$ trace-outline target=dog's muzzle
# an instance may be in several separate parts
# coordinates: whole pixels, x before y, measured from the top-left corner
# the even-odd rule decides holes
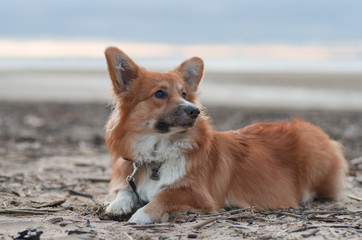
[[[197,118],[201,112],[196,106],[188,102],[184,102],[179,104],[173,109],[164,115],[156,122],[155,127],[158,131],[162,133],[166,133],[170,131],[172,127],[177,127],[188,128],[193,126],[196,121]]]

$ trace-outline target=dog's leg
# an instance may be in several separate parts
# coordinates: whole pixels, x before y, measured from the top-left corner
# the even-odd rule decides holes
[[[120,190],[118,192],[115,199],[114,199],[106,209],[106,213],[111,213],[117,215],[125,215],[131,213],[137,201],[137,199],[134,193],[129,189],[125,186],[122,186]]]
[[[129,222],[134,222],[138,224],[145,224],[151,222],[163,222],[168,221],[170,213],[178,212],[182,212],[192,210],[198,210],[202,209],[203,212],[209,212],[218,210],[215,203],[211,197],[211,196],[204,193],[202,194],[198,193],[190,188],[183,188],[181,189],[172,189],[166,190],[157,194],[153,200],[149,203],[143,207],[137,210],[135,214],[130,218]]]
[[[132,162],[123,160],[124,159],[118,159],[113,162],[113,166],[112,177],[110,184],[110,193],[115,194],[116,192],[116,197],[109,205],[106,209],[106,213],[111,213],[117,215],[125,215],[131,213],[134,209],[137,202],[137,197],[129,186],[127,180],[126,182],[126,178],[132,171]]]
[[[137,210],[132,216],[129,220],[129,222],[133,222],[142,225],[153,222],[151,219],[151,215],[145,213],[145,209],[147,205]],[[166,219],[165,221],[167,221]]]

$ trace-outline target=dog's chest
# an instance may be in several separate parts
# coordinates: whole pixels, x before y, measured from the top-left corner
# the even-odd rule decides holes
[[[186,140],[170,142],[169,139],[157,138],[156,136],[150,135],[139,139],[134,146],[134,154],[137,159],[137,161],[142,162],[145,167],[145,177],[143,182],[139,183],[138,190],[140,197],[145,201],[151,201],[155,195],[161,191],[165,187],[175,182],[185,174],[185,154],[184,149],[189,147]]]
[[[139,136],[133,145],[133,158],[142,163],[147,163],[160,162],[171,161],[181,157],[179,156],[184,156],[185,150],[192,148],[191,144],[185,139],[175,140],[174,141],[169,137],[158,134],[150,134],[143,136]]]
[[[158,180],[154,176],[154,169],[152,165],[146,165],[146,173],[145,180],[140,184],[138,189],[140,197],[145,201],[151,201],[157,193],[163,190],[167,186],[172,184],[180,178],[185,175],[185,158],[181,156],[175,161],[167,161],[162,164],[158,170]]]

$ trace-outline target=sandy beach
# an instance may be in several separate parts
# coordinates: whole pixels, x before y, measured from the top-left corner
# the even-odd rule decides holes
[[[289,239],[360,239],[362,235],[361,225],[362,167],[362,113],[347,111],[264,109],[221,107],[208,107],[208,113],[212,117],[214,127],[219,130],[226,130],[242,127],[248,124],[263,121],[276,121],[292,117],[300,117],[317,124],[335,139],[341,142],[345,147],[345,154],[350,163],[350,174],[348,178],[346,194],[340,202],[314,202],[299,209],[287,209],[271,211],[257,211],[253,209],[230,209],[217,215],[202,215],[191,213],[177,215],[168,223],[140,227],[127,224],[126,218],[114,218],[104,215],[104,203],[110,200],[108,193],[108,182],[110,178],[111,162],[104,145],[104,126],[110,110],[102,103],[50,103],[0,102],[0,239],[11,239],[19,232],[35,226],[38,231],[42,231],[41,239],[187,239],[191,238],[204,239],[238,239],[242,238],[255,239],[272,239],[276,238]]]
[[[361,74],[255,73],[206,73],[204,82],[201,88],[201,101],[205,104],[215,129],[224,130],[239,128],[255,122],[277,121],[295,117],[299,117],[318,125],[333,138],[341,142],[345,148],[345,155],[351,165],[346,188],[346,194],[340,202],[313,202],[299,209],[287,209],[271,211],[257,211],[253,209],[228,209],[216,215],[201,215],[193,213],[184,213],[173,217],[169,223],[151,225],[143,227],[126,224],[126,218],[113,218],[104,214],[104,204],[110,200],[108,189],[111,167],[111,160],[104,146],[104,127],[110,111],[108,106],[109,81],[106,72],[71,72],[33,71],[29,72],[0,72],[0,239],[10,239],[18,233],[31,227],[43,232],[40,239],[239,239],[243,238],[252,239],[361,239],[362,235],[362,187],[362,112],[358,104],[362,96]],[[302,91],[298,97],[295,91]],[[291,96],[296,98],[287,100]]]

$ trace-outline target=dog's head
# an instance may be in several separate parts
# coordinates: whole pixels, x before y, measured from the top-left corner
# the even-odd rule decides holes
[[[116,111],[120,111],[120,115],[116,121],[125,129],[130,132],[142,134],[157,133],[171,135],[184,132],[193,127],[199,116],[201,110],[197,107],[196,96],[197,89],[202,77],[204,67],[203,62],[200,58],[194,57],[185,61],[174,69],[166,73],[152,72],[140,67],[130,58],[120,50],[114,47],[108,47],[105,52],[110,77],[112,81],[113,91],[117,102]],[[117,127],[115,122],[109,127],[113,128]]]

